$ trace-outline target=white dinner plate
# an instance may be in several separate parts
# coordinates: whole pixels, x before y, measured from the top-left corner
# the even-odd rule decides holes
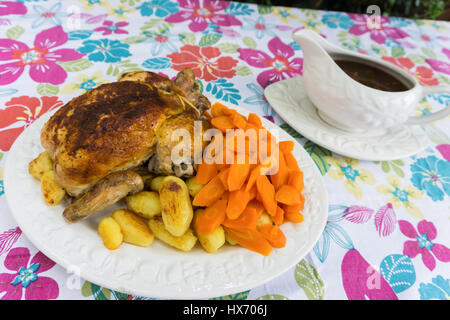
[[[105,248],[97,232],[98,223],[103,217],[108,216],[116,209],[125,207],[124,202],[120,202],[81,222],[73,224],[66,223],[62,216],[64,208],[62,204],[52,207],[45,204],[41,196],[40,183],[28,173],[28,163],[43,151],[40,142],[40,131],[46,121],[50,118],[51,114],[46,114],[37,120],[18,137],[7,156],[4,180],[6,197],[12,214],[20,228],[32,243],[47,256],[70,272],[100,286],[132,295],[155,298],[182,299],[201,299],[222,296],[248,290],[264,283],[287,271],[297,263],[311,250],[324,229],[328,213],[328,204],[327,191],[321,175],[314,162],[300,144],[295,142],[294,154],[304,175],[304,185],[305,206],[303,212],[304,220],[301,224],[285,223],[281,227],[287,238],[287,245],[281,249],[274,249],[270,256],[266,257],[241,247],[226,245],[213,254],[206,253],[198,244],[191,252],[182,252],[167,245],[156,239],[150,247],[144,248],[124,243],[119,249],[112,251]],[[262,119],[264,125],[269,131],[278,130],[280,140],[295,140],[283,130],[266,119]],[[234,107],[242,114],[248,116],[248,111],[238,107]],[[232,107],[230,103],[223,103]]]

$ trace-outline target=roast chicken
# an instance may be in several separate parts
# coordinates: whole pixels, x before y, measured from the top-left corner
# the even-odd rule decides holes
[[[208,129],[208,122],[202,118],[201,114],[211,106],[209,100],[200,93],[193,71],[187,68],[180,72],[174,81],[152,72],[133,72],[124,74],[115,82],[101,85],[73,99],[55,113],[44,126],[41,132],[41,143],[52,159],[56,181],[60,184],[73,199],[72,203],[65,209],[63,215],[68,222],[79,221],[131,194],[141,191],[143,187],[142,177],[137,173],[145,164],[149,171],[159,174],[183,176],[191,176],[195,174],[194,159],[200,155],[194,154],[194,120],[203,120],[202,130]],[[178,142],[172,139],[172,132],[181,128],[191,133],[190,154],[182,163],[173,163],[170,152]]]

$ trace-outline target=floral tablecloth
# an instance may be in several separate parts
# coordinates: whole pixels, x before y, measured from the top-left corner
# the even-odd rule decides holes
[[[21,0],[0,2],[0,299],[142,299],[106,289],[86,281],[57,265],[36,249],[22,232],[11,216],[4,194],[2,179],[4,163],[12,143],[27,126],[45,113],[100,84],[113,81],[124,71],[151,70],[172,77],[184,67],[191,67],[202,83],[203,93],[209,97],[240,105],[275,122],[297,139],[311,155],[323,175],[329,194],[329,218],[324,232],[312,251],[292,269],[262,286],[218,299],[450,299],[450,252],[448,248],[450,240],[450,118],[423,127],[432,142],[426,150],[412,157],[394,161],[372,162],[349,159],[333,153],[307,140],[284,123],[265,100],[263,90],[271,82],[302,75],[302,50],[292,39],[292,32],[302,28],[313,29],[337,45],[391,62],[415,76],[422,85],[450,84],[450,26],[448,22],[381,17],[381,29],[369,29],[364,15],[274,7],[208,0],[96,0],[58,1]],[[417,103],[416,114],[426,114],[450,104],[450,95],[434,94]]]

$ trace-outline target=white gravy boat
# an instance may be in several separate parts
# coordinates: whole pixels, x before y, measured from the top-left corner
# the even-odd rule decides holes
[[[294,33],[293,38],[300,45],[303,52],[303,81],[308,97],[317,108],[320,116],[323,120],[340,129],[348,131],[359,132],[376,129],[384,129],[401,124],[422,124],[438,120],[450,114],[450,106],[437,112],[417,117],[411,116],[420,99],[430,93],[450,93],[450,86],[421,86],[413,76],[393,64],[341,48],[330,43],[318,34],[310,30],[303,29]],[[378,68],[391,75],[409,88],[407,90],[394,92],[378,90],[362,84],[353,79],[338,66],[332,57],[359,62]]]

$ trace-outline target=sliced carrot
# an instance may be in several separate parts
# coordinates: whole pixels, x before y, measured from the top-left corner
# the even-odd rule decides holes
[[[279,145],[280,152],[284,153],[291,152],[293,151],[295,144],[293,141],[281,141],[280,140]]]
[[[286,237],[283,232],[279,227],[273,225],[267,224],[260,227],[259,228],[260,233],[262,234],[265,239],[269,242],[272,247],[277,248],[281,248],[285,247],[286,243]]]
[[[285,152],[287,153],[283,153],[286,163],[289,172],[296,171],[300,171],[297,160],[296,159],[291,152]]]
[[[266,175],[262,175],[258,176],[256,181],[257,189],[264,207],[271,216],[275,216],[276,215],[277,207],[277,203],[275,199],[275,189],[268,179]]]
[[[295,223],[299,223],[303,221],[303,216],[301,212],[285,212],[285,219],[288,221]]]
[[[245,129],[247,124],[247,121],[244,116],[243,116],[238,113],[237,113],[230,116],[234,125],[238,128],[243,129]]]
[[[211,113],[213,117],[220,117],[218,116],[228,115],[230,109],[224,105],[218,102],[215,102],[211,107]]]
[[[287,181],[288,185],[293,186],[298,192],[302,192],[303,188],[304,190],[303,172],[301,171],[294,171],[289,174],[288,183]]]
[[[256,183],[258,176],[262,174],[261,171],[261,165],[258,165],[252,169],[250,173],[249,178],[247,182],[245,190],[248,191],[254,187]]]
[[[199,183],[200,184],[207,184],[213,177],[217,175],[217,167],[214,163],[210,164],[206,163],[207,162],[203,162],[199,164],[195,178],[195,182]]]
[[[242,164],[236,163],[234,163],[230,165],[230,170],[228,176],[228,190],[231,191],[235,191],[241,189],[247,179],[250,169],[250,164],[246,163]]]
[[[256,126],[258,128],[263,128],[261,119],[260,118],[257,114],[253,113],[250,113],[248,116],[247,121],[252,124]]]
[[[229,195],[230,193],[226,191],[222,194],[222,195],[220,199],[221,200],[226,200],[228,203]]]
[[[225,218],[226,200],[218,200],[210,206],[203,210],[204,211],[199,212],[196,218],[194,226],[197,233],[202,234],[209,234],[213,232],[218,226],[222,224]]]
[[[284,220],[284,210],[278,206],[277,207],[276,215],[273,217],[272,218],[273,222],[277,225],[279,225],[283,224]]]
[[[194,198],[192,204],[195,206],[206,206],[206,207],[211,205],[218,200],[219,200],[225,191],[225,190],[219,176],[216,176],[212,179],[205,185],[201,189]]]
[[[226,210],[226,214],[229,219],[237,219],[242,213],[245,209],[247,205],[250,200],[250,193],[246,191],[244,190],[246,189],[239,189],[241,190],[232,191],[229,196]]]
[[[214,117],[211,121],[211,123],[214,127],[218,129],[224,133],[228,130],[230,129],[234,129],[235,127],[232,120],[230,116],[217,116],[219,117]]]
[[[291,212],[296,213],[302,211],[304,207],[304,202],[305,200],[303,194],[300,193],[300,197],[301,201],[299,204],[291,205],[282,204],[282,208],[286,211],[284,212]]]
[[[247,190],[245,191],[249,192],[249,199],[252,200],[256,197],[257,193],[257,188],[255,184],[252,188],[249,188],[251,189],[247,191]],[[245,188],[246,190],[246,185]]]
[[[226,168],[223,168],[218,175],[226,191],[227,189],[228,191],[228,176],[230,169],[225,167]]]
[[[244,228],[255,229],[260,215],[262,212],[256,207],[249,204],[244,210],[240,216],[236,219],[230,219],[227,215],[226,217],[222,224],[224,226],[230,228],[237,229]]]
[[[269,242],[265,239],[261,233],[255,229],[233,229],[225,227],[225,231],[231,238],[233,240],[242,246],[248,249],[266,256],[270,255],[271,251],[272,251],[272,247]]]
[[[288,181],[289,176],[289,172],[285,161],[283,153],[280,152],[279,155],[278,167],[278,171],[274,174],[270,176],[272,184],[273,184],[276,190],[277,190]]]
[[[298,190],[292,186],[288,185],[282,185],[277,191],[275,197],[276,201],[277,201],[284,204],[291,205],[295,205],[301,203],[301,201],[300,192],[296,191]]]

